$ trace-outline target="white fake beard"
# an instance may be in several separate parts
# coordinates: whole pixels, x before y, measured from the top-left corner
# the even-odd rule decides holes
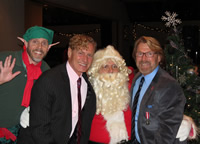
[[[115,112],[121,110],[119,111],[126,110],[126,109],[129,103],[130,97],[128,87],[128,77],[121,73],[112,73],[108,74],[97,74],[95,78],[91,80],[93,87],[96,93],[97,101],[97,107],[96,114],[100,114],[101,113],[103,115],[107,114],[111,114]]]

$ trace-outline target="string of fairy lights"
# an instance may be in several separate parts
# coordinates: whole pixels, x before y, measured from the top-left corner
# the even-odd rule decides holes
[[[136,29],[140,27],[141,28],[146,29],[144,30],[149,30],[161,33],[169,33],[169,30],[165,29],[163,29],[156,27],[152,27],[139,23],[135,23],[127,28],[127,26],[125,26],[124,31],[124,37],[125,39],[129,37],[130,34],[132,36],[134,40],[136,39],[137,35]],[[89,31],[78,33],[73,32],[67,33],[59,32],[55,31],[55,35],[61,36],[69,38],[77,34],[84,34],[88,35],[92,36],[90,35],[95,35],[101,32],[101,28],[96,28],[94,29],[93,29]]]
[[[137,33],[136,29],[139,28],[143,28],[143,29],[152,31],[160,33],[165,33],[166,34],[167,33],[168,35],[169,31],[169,30],[165,28],[166,29],[163,29],[161,28],[148,26],[140,23],[135,23],[133,24],[131,30],[132,28],[131,33],[132,34],[134,41],[137,37]],[[127,33],[129,32],[124,32]]]
[[[96,29],[92,29],[92,30],[80,33],[74,33],[76,32],[68,33],[64,33],[55,31],[55,35],[59,36],[63,36],[69,38],[70,38],[75,35],[78,34],[80,34],[91,35],[89,36],[94,35],[98,33],[102,31],[101,30],[100,28],[94,28]]]
[[[128,39],[131,36],[133,39],[134,41],[137,37],[137,29],[139,28],[143,28],[144,30],[148,30],[156,32],[161,33],[167,34],[170,33],[170,30],[166,28],[153,27],[145,25],[146,24],[137,23],[133,23],[135,24],[130,25],[132,26],[128,25],[124,26],[124,30],[122,31],[124,31],[123,36],[124,39]],[[92,29],[92,30],[80,33],[76,33],[74,32],[70,33],[56,32],[55,30],[55,35],[62,36],[69,38],[75,35],[76,34],[82,34],[91,35],[89,36],[95,35],[101,32],[101,28],[94,28],[96,29]],[[200,28],[199,31],[200,33]]]

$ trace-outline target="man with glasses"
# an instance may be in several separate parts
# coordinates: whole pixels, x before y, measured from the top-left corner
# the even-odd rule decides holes
[[[180,86],[177,81],[173,78],[164,70],[159,66],[164,60],[164,53],[159,43],[155,38],[151,37],[141,36],[135,43],[133,54],[133,58],[135,59],[139,72],[135,76],[133,80],[133,84],[131,89],[131,93],[132,123],[132,143],[135,144],[139,143],[144,144],[172,144],[185,143],[180,141],[176,137],[179,127],[183,118],[184,107],[186,100],[183,92]]]

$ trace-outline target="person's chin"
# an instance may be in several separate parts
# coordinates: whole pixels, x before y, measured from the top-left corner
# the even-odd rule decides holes
[[[80,68],[79,68],[81,72],[86,72],[88,69],[88,67],[84,66],[80,66]]]
[[[41,59],[43,58],[34,58],[34,62],[38,63],[43,60]]]

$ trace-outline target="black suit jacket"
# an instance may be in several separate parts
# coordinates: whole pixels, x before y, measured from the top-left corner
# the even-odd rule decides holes
[[[185,97],[181,87],[179,85],[177,81],[173,78],[165,71],[162,69],[160,67],[157,73],[145,93],[141,102],[138,120],[138,127],[139,135],[141,142],[141,144],[177,144],[180,142],[176,138],[177,133],[183,117],[184,108],[185,104]],[[133,89],[135,82],[140,75],[141,77],[141,73],[138,73],[134,78],[131,93]],[[149,124],[147,124],[146,112],[149,112],[150,117],[149,118]]]
[[[70,136],[72,128],[72,110],[71,97],[69,77],[66,70],[66,63],[65,63],[43,73],[33,86],[31,95],[30,110],[30,130],[32,139],[35,144],[65,144],[69,143]],[[81,144],[87,144],[89,137],[91,125],[92,120],[96,110],[96,98],[95,93],[92,87],[87,78],[86,74],[84,72],[83,76],[86,81],[88,85],[87,95],[86,99],[85,104],[82,110],[82,127]],[[70,139],[70,143],[74,143],[75,139]]]

